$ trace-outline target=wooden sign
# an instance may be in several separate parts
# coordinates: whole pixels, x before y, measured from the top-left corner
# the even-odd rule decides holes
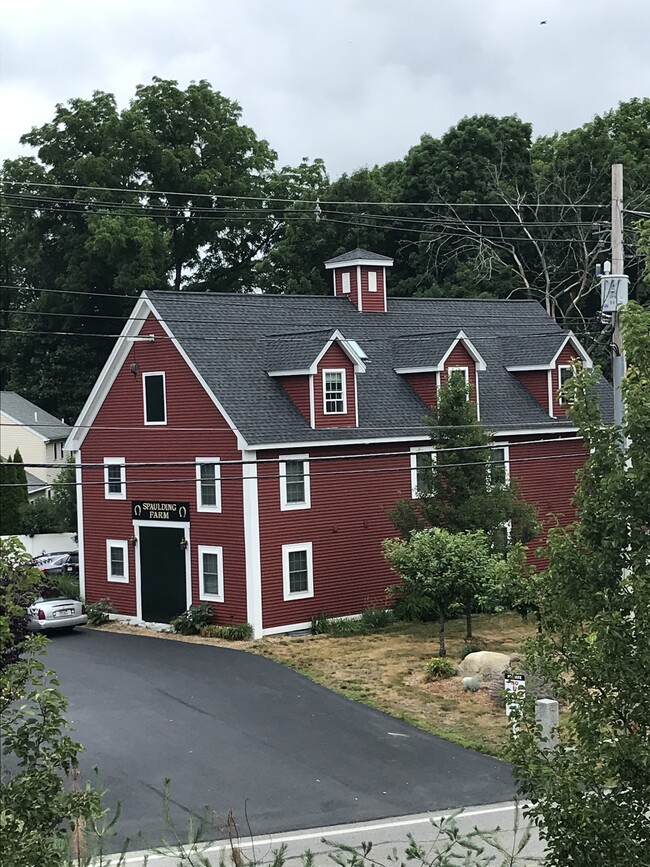
[[[169,501],[132,501],[132,515],[134,520],[175,521],[189,521],[189,510],[190,506],[189,502]]]

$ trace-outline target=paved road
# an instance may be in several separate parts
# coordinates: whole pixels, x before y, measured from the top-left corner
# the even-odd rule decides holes
[[[302,867],[302,856],[308,850],[312,853],[315,867],[334,867],[330,854],[336,851],[337,844],[360,848],[364,841],[373,841],[372,857],[379,863],[391,867],[390,856],[395,849],[402,859],[411,836],[429,852],[440,851],[446,847],[449,838],[437,838],[437,833],[431,822],[443,819],[442,815],[423,814],[410,816],[404,816],[344,826],[324,827],[241,840],[238,847],[246,856],[262,867],[273,864],[274,853],[284,846],[286,867]],[[538,867],[545,851],[536,829],[532,827],[529,841],[520,852],[519,847],[528,824],[519,811],[519,826],[515,832],[515,803],[465,808],[455,819],[462,836],[472,835],[476,829],[494,835],[506,853],[518,852],[520,866]],[[178,867],[179,856],[130,851],[125,858],[125,867]],[[213,842],[197,846],[197,851],[215,867],[221,863],[221,855],[225,855],[225,863],[231,863],[229,842]],[[496,864],[505,863],[504,853],[494,849],[482,836],[474,836],[474,842],[484,848],[484,856],[496,856]],[[457,851],[466,854],[459,845]]]
[[[78,740],[86,746],[81,765],[88,777],[96,764],[110,793],[109,803],[122,802],[121,831],[133,839],[140,830],[148,842],[157,842],[163,830],[161,798],[165,777],[171,779],[171,796],[181,828],[207,804],[223,819],[231,807],[238,822],[243,823],[245,806],[253,833],[259,835],[434,811],[452,807],[505,802],[514,794],[508,765],[435,737],[320,687],[298,674],[263,657],[236,650],[92,630],[77,630],[73,635],[57,636],[49,643],[48,662],[58,671]],[[221,835],[218,824],[212,830],[213,839]]]

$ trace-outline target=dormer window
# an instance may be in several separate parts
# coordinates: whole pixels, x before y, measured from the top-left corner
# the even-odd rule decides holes
[[[573,377],[574,373],[573,369],[571,365],[558,365],[558,380],[560,392],[559,397],[559,405],[567,405],[568,401],[562,395],[561,391],[565,384]]]
[[[326,415],[335,414],[346,414],[345,380],[346,372],[342,369],[338,370],[323,370],[323,388],[324,412]]]

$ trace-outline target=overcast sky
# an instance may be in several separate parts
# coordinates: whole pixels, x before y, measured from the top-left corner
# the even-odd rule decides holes
[[[153,75],[176,79],[183,85],[203,78],[243,106],[243,120],[278,151],[281,164],[296,164],[303,156],[324,158],[331,175],[400,158],[425,132],[438,136],[464,116],[478,113],[513,114],[533,122],[536,135],[573,128],[625,100],[650,93],[650,0],[0,0],[0,157],[13,157],[24,151],[18,141],[22,132],[51,119],[55,103],[90,95],[96,88],[115,93],[120,105],[128,104],[137,83],[147,83]]]

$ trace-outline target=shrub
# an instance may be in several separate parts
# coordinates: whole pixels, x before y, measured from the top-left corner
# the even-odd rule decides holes
[[[200,635],[206,637],[217,638],[230,641],[247,641],[253,639],[253,627],[248,623],[242,623],[238,624],[226,625],[209,624],[201,628]]]
[[[172,620],[170,624],[173,632],[184,635],[197,635],[201,633],[202,628],[212,623],[213,613],[210,603],[203,603],[199,605],[192,605],[184,612]]]
[[[433,680],[444,679],[452,677],[456,674],[456,668],[453,662],[448,657],[433,657],[426,663],[426,679],[430,681]]]
[[[50,579],[54,585],[68,597],[72,599],[79,600],[80,598],[79,581],[78,576],[67,574],[59,574],[61,575],[52,576]]]
[[[479,652],[485,649],[480,643],[474,642],[466,642],[463,646],[460,653],[460,660],[462,661],[469,654],[475,652]]]
[[[361,613],[361,623],[370,631],[375,631],[383,629],[387,627],[393,623],[395,619],[392,609],[368,608]]]
[[[115,611],[112,601],[106,597],[102,597],[97,602],[87,606],[88,621],[91,625],[100,626],[109,621],[109,615],[114,613]]]

